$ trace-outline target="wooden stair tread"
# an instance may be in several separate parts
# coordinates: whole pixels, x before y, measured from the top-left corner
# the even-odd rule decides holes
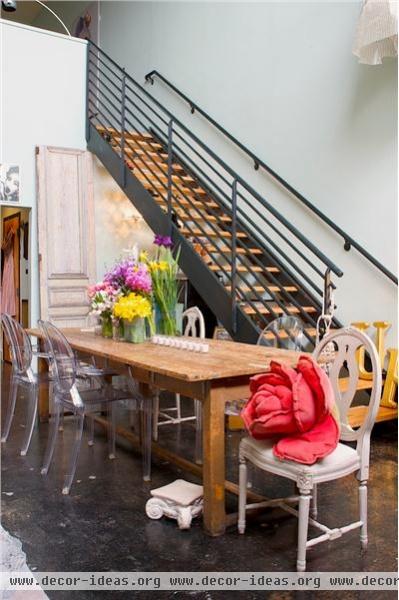
[[[233,235],[229,232],[225,231],[217,231],[219,232],[211,231],[206,231],[205,233],[198,229],[193,229],[192,231],[183,228],[179,231],[184,235],[188,235],[189,236],[194,235],[200,237],[222,237],[229,238]],[[248,235],[242,232],[237,232],[237,238],[246,238]]]
[[[287,286],[269,285],[261,286],[255,285],[251,287],[246,285],[242,285],[238,284],[237,287],[240,290],[244,292],[249,292],[256,291],[257,293],[261,293],[269,291],[276,292],[283,290],[289,292],[298,292],[298,288],[295,286]],[[229,284],[225,289],[231,290],[231,286]]]
[[[275,339],[275,335],[270,331],[263,333],[263,336],[264,339],[273,341]],[[306,328],[304,331],[311,337],[315,337],[317,332],[315,328]],[[278,334],[281,339],[285,339],[288,337],[288,333],[286,331],[282,330]]]
[[[251,248],[247,249],[239,247],[236,250],[237,254],[254,255],[259,255],[263,254],[263,251],[257,248]],[[232,251],[231,247],[227,246],[220,246],[217,250],[213,245],[209,245],[209,251],[208,248],[206,248],[209,252],[213,254],[213,253],[224,252],[228,254],[232,253]]]
[[[271,310],[265,306],[256,306],[256,309],[252,306],[248,306],[242,305],[245,303],[240,303],[240,307],[247,315],[266,314],[271,314]],[[290,314],[297,314],[301,312],[297,307],[288,305],[284,309],[279,306],[272,306],[271,308],[274,313],[279,314],[283,314],[287,313]],[[307,313],[311,313],[318,312],[316,308],[312,306],[301,306],[302,310]]]
[[[218,216],[206,214],[202,215],[187,214],[186,212],[181,211],[176,214],[182,218],[189,222],[194,221],[208,222],[215,223],[221,222],[224,223],[231,223],[231,218],[227,216],[223,215]]]
[[[144,132],[135,132],[130,131],[125,133],[126,139],[132,138],[133,139],[139,139],[143,138],[148,139],[153,139],[152,133]],[[96,127],[100,134],[110,134],[112,137],[117,136],[121,137],[121,131],[116,130],[113,128],[106,128],[99,126]]]
[[[134,176],[139,180],[146,189],[156,188],[157,189],[166,189],[167,184],[166,181],[164,183],[157,181],[155,177],[147,177],[139,172],[133,172]],[[184,195],[192,197],[197,197],[198,193],[197,189],[191,188],[187,188],[183,186],[179,186],[179,190],[175,189],[174,190],[172,185],[172,192],[176,197],[180,198]],[[200,195],[206,195],[203,189]],[[147,180],[150,179],[150,181]]]
[[[265,267],[251,266],[251,270],[255,272],[264,272],[266,271],[272,273],[279,273],[280,271],[277,267],[269,266]],[[247,267],[242,265],[238,265],[236,268],[237,272],[248,272],[250,269]],[[221,270],[219,266],[217,265],[210,265],[211,266],[209,268],[213,271],[219,271]],[[230,268],[230,265],[227,265],[226,268]]]
[[[155,176],[150,174],[146,175],[138,171],[133,171],[134,176],[146,185],[149,185],[158,188],[164,189],[167,184],[167,178],[162,182],[157,180]],[[182,194],[193,196],[202,195],[208,195],[205,191],[200,188],[189,188],[181,184],[178,190],[175,185],[172,185],[172,193],[177,196],[184,195]],[[150,184],[148,180],[151,180]]]
[[[145,139],[134,137],[125,136],[125,141],[129,143],[130,146],[137,147],[135,146],[141,147],[145,146],[146,147],[155,148],[159,150],[163,149],[163,147],[160,143],[155,141],[152,137]],[[121,135],[113,135],[111,139],[119,144],[122,140]]]
[[[167,161],[168,154],[162,153],[149,150],[145,151],[139,148],[131,149],[133,148],[126,147],[125,150],[126,155],[134,155],[143,156],[147,158],[144,160],[150,160],[150,157],[153,162],[157,162],[163,164]],[[120,146],[119,148],[119,154],[120,152]]]
[[[134,165],[134,163],[127,161],[129,167],[132,171],[135,176],[142,175],[143,178],[147,178],[155,181],[161,180],[167,183],[168,179],[168,175],[164,171],[157,169],[142,168]],[[192,178],[181,175],[172,174],[172,182],[175,182],[184,186],[184,184],[191,183],[194,181]]]
[[[178,202],[175,198],[172,198],[172,208],[177,209],[182,206],[186,206],[188,207],[195,206],[201,209],[206,210],[207,207],[217,208],[219,206],[211,200],[200,200],[194,199],[188,200],[185,198],[179,198]],[[153,197],[162,208],[167,210],[167,203],[166,190],[163,190],[165,194],[164,198],[157,189],[157,196]]]

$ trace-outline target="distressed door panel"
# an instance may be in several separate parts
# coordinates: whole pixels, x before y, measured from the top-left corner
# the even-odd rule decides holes
[[[50,320],[60,326],[84,326],[87,322],[88,304],[86,287],[95,280],[95,247],[92,172],[92,155],[87,151],[49,147],[39,147],[37,153],[40,272],[40,284],[41,318]]]

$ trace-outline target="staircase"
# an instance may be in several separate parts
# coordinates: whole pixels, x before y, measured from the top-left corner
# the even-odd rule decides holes
[[[204,300],[233,338],[240,341],[255,342],[260,332],[269,322],[282,315],[296,315],[305,323],[305,332],[310,344],[314,343],[317,320],[329,293],[334,286],[331,275],[342,276],[342,271],[293,225],[245,181],[211,149],[91,41],[88,46],[87,79],[87,146],[103,163],[154,232],[172,236],[175,244],[180,247],[180,266]]]

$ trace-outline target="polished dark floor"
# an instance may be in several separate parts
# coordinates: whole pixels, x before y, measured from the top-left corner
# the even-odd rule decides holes
[[[151,484],[142,482],[140,457],[125,442],[118,447],[117,459],[111,462],[107,457],[106,440],[101,430],[96,431],[95,447],[88,447],[86,431],[74,484],[68,497],[61,495],[64,462],[70,446],[73,424],[71,418],[66,418],[65,429],[60,436],[54,462],[47,478],[39,474],[49,426],[43,423],[35,430],[28,456],[22,458],[19,453],[24,424],[24,399],[20,396],[9,440],[2,448],[2,520],[4,528],[22,541],[30,569],[41,571],[287,571],[295,569],[297,523],[295,518],[276,511],[270,511],[250,521],[245,536],[239,536],[234,526],[224,536],[213,539],[204,534],[200,520],[194,521],[190,531],[180,532],[174,522],[166,519],[151,521],[145,515],[144,508],[151,488],[165,484],[179,477],[196,480],[167,463],[154,459]],[[357,531],[350,532],[338,540],[317,546],[308,552],[308,571],[397,571],[397,426],[395,421],[375,426],[371,449],[371,471],[369,491],[369,550],[362,557]],[[337,482],[323,484],[319,492],[319,516],[328,526],[338,526],[357,519],[357,489],[354,477],[350,476]],[[179,427],[168,426],[160,429],[160,441],[188,457],[193,455],[193,427],[187,424]],[[253,479],[254,487],[268,496],[292,494],[292,484],[275,477],[256,474]],[[235,592],[234,597],[247,599],[267,597],[274,600],[286,600],[301,597],[331,598],[338,592],[302,592],[295,594],[287,592]],[[188,598],[193,596],[209,600],[230,597],[232,592],[144,592],[135,592],[142,598]],[[79,599],[133,597],[132,592],[47,592],[50,598],[75,598]],[[227,437],[228,470],[230,479],[237,480],[237,449],[240,433],[229,433]],[[2,407],[7,403],[9,368],[6,364],[2,372]],[[365,592],[340,592],[348,600],[365,597]],[[394,597],[392,592],[374,592],[373,597],[379,599]],[[236,511],[236,498],[232,496],[227,498],[229,510]],[[119,419],[126,422],[126,416],[122,412]]]

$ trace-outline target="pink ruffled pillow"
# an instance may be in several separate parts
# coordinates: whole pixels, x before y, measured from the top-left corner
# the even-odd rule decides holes
[[[338,422],[334,415],[335,407],[334,393],[330,381],[324,371],[308,356],[301,356],[295,369],[272,361],[268,372],[251,378],[250,383],[251,396],[241,414],[250,435],[257,439],[279,438],[272,450],[277,458],[290,460],[306,464],[312,464],[331,453],[338,444],[340,432]]]

